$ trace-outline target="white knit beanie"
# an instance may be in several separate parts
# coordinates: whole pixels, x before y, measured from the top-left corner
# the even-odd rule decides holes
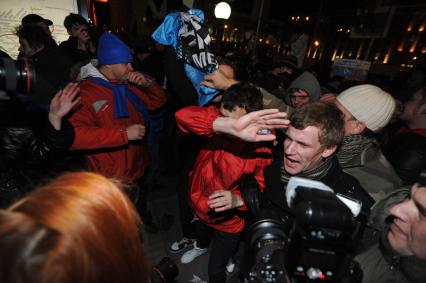
[[[337,100],[358,120],[365,123],[367,128],[374,132],[376,132],[385,126],[391,119],[394,113],[396,104],[392,96],[378,87],[373,85],[365,84],[363,85],[355,86],[347,89],[337,96]]]

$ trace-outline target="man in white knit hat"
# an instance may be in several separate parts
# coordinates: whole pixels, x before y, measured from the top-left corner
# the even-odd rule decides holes
[[[342,145],[338,153],[338,159],[344,171],[356,177],[361,184],[366,190],[376,201],[382,198],[390,192],[400,188],[401,182],[391,165],[382,154],[378,143],[375,138],[375,133],[379,132],[391,119],[395,110],[395,102],[392,96],[378,87],[368,84],[364,84],[349,88],[337,96],[336,103],[339,109],[344,113],[345,119],[345,137]]]

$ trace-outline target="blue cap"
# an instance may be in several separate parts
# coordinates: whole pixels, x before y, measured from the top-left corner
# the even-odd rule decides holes
[[[115,35],[109,32],[105,32],[100,36],[97,52],[98,60],[100,65],[107,65],[125,63],[129,63],[133,61],[132,53],[129,47]]]

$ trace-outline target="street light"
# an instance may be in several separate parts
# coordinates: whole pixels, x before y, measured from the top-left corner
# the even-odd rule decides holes
[[[231,8],[229,4],[225,2],[221,2],[217,4],[214,11],[215,17],[221,19],[225,19],[225,20],[229,19],[229,18],[231,14]]]
[[[223,36],[224,30],[223,32],[224,25],[223,27],[223,22],[229,18],[231,14],[231,8],[229,4],[225,2],[221,2],[216,5],[214,12],[215,16],[217,19],[217,31],[216,29],[217,35],[217,43],[218,45],[221,41]]]

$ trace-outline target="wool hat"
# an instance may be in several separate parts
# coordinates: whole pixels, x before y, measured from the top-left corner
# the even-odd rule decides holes
[[[97,52],[98,59],[99,65],[108,65],[124,63],[128,63],[132,62],[132,57],[133,59],[132,53],[129,47],[115,35],[109,32],[105,32],[100,36]]]
[[[308,72],[304,72],[293,81],[291,83],[288,89],[288,90],[295,89],[301,89],[305,91],[306,91],[310,98],[310,101],[315,101],[319,100],[320,94],[320,85],[317,79],[312,73]]]
[[[367,128],[374,132],[376,132],[385,126],[391,119],[394,113],[396,104],[392,96],[377,86],[366,84],[354,86],[347,89],[337,96],[337,100],[358,120],[365,123]]]

